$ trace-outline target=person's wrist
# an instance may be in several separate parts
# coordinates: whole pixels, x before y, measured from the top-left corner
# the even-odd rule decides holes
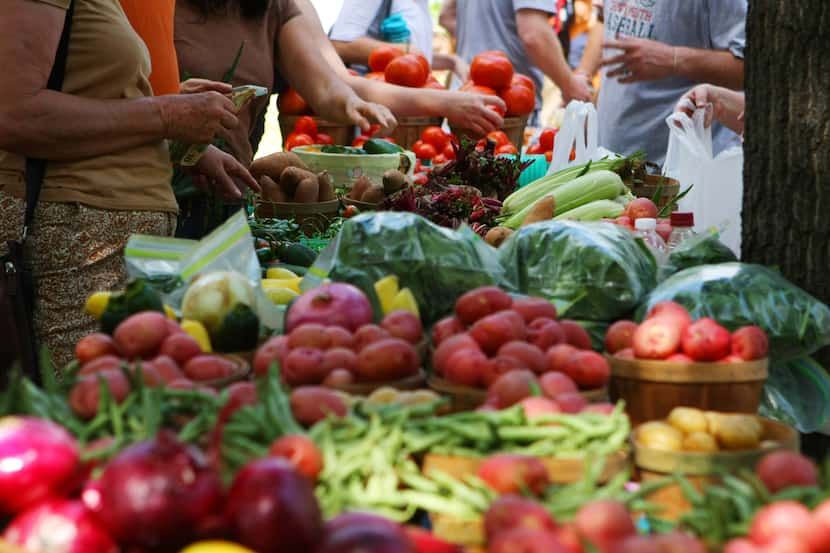
[[[172,138],[169,123],[170,98],[167,96],[158,96],[141,99],[146,102],[152,115],[149,120],[153,123],[154,135],[164,139]]]

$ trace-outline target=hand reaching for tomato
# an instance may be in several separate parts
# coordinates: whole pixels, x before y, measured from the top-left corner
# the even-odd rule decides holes
[[[497,110],[504,114],[506,107],[505,102],[497,96],[470,92],[453,92],[446,94],[443,110],[451,125],[461,126],[470,130],[477,135],[483,135],[503,126],[503,119]]]

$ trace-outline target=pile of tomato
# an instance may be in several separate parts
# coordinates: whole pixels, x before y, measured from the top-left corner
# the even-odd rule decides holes
[[[470,74],[471,80],[463,85],[459,90],[499,96],[504,100],[507,108],[505,113],[495,106],[489,106],[504,116],[521,116],[531,113],[535,106],[536,92],[534,82],[526,75],[515,73],[512,63],[502,51],[486,51],[477,55],[472,61],[470,68]]]
[[[300,146],[333,144],[333,140],[331,136],[325,133],[319,133],[317,123],[312,116],[299,116],[295,123],[293,131],[285,138],[284,151],[290,151],[295,147]]]
[[[540,133],[536,142],[528,146],[526,153],[529,155],[545,155],[548,162],[550,162],[552,158],[552,154],[558,129],[550,128],[545,128]]]

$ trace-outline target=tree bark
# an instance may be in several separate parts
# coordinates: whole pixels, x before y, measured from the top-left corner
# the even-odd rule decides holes
[[[746,118],[742,246],[742,260],[778,267],[787,278],[825,302],[830,304],[830,3],[826,0],[750,0],[747,29],[746,80]],[[826,368],[830,368],[830,350],[819,355]]]

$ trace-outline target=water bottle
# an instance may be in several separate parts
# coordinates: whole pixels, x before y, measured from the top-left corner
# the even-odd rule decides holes
[[[673,212],[670,217],[670,222],[673,230],[670,235],[667,246],[669,251],[673,251],[678,245],[687,239],[695,235],[694,228],[694,215],[690,212]]]
[[[668,252],[666,244],[656,231],[657,219],[649,218],[640,218],[635,221],[635,235],[643,240],[653,254],[659,265],[663,264],[667,258]]]
[[[383,36],[383,40],[386,42],[403,44],[404,43],[409,43],[411,39],[411,34],[406,22],[400,13],[396,13],[385,19],[381,25],[381,32]]]

